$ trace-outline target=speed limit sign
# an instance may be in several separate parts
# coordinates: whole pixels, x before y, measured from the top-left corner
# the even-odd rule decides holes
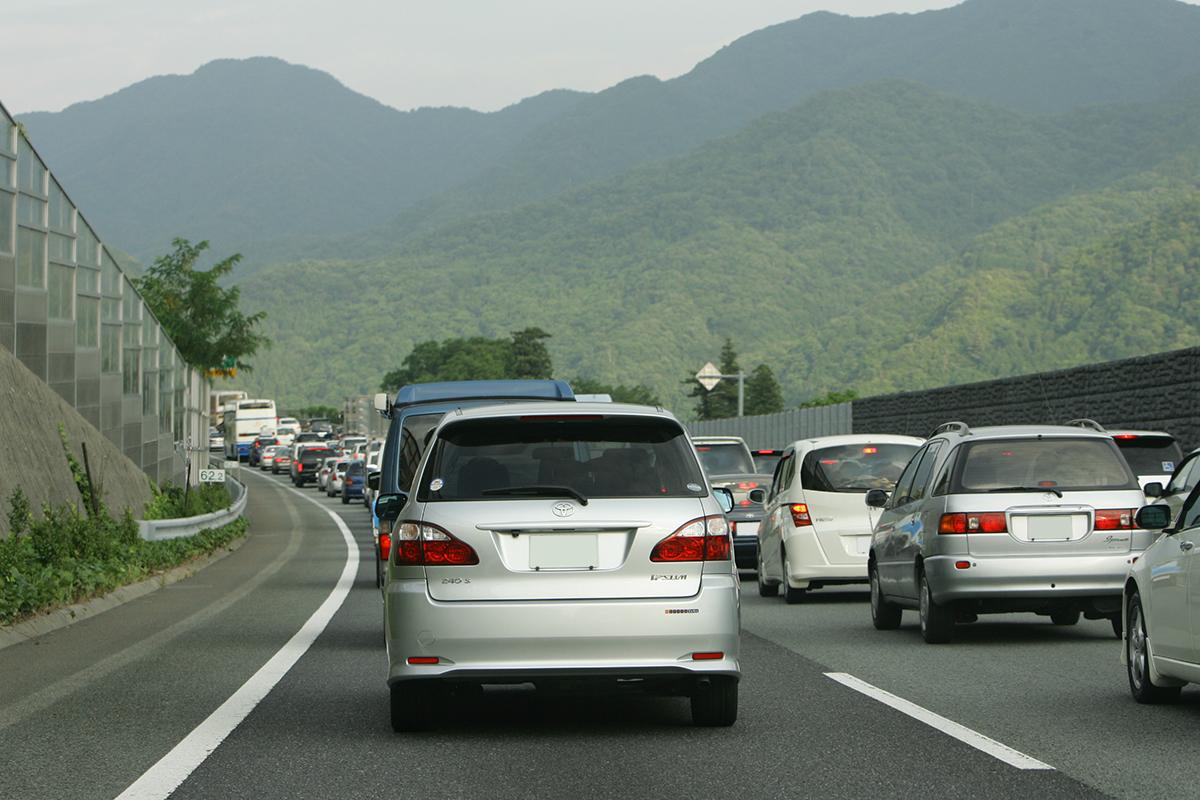
[[[202,483],[224,483],[226,480],[226,474],[224,469],[215,469],[207,468],[199,470],[199,481]]]

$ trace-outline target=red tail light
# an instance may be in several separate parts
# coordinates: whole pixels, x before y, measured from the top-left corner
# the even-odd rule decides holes
[[[474,549],[445,530],[435,525],[414,521],[403,521],[398,524],[394,532],[389,538],[389,548],[395,548],[395,565],[466,566],[479,564],[478,556]]]
[[[715,515],[692,520],[658,543],[652,551],[649,559],[653,562],[725,561],[730,559],[731,545],[729,524],[723,515]]]
[[[384,561],[390,560],[389,559],[391,548],[391,538],[390,534],[381,532],[378,541],[380,560]]]
[[[794,527],[812,526],[811,516],[807,504],[800,503],[790,505],[790,510]]]
[[[692,659],[696,661],[707,660],[720,660],[724,658],[724,653],[721,651],[711,651],[707,652],[694,652],[692,655]]]
[[[437,665],[439,662],[439,658],[435,656],[414,656],[407,658],[407,664],[412,665]]]
[[[1007,533],[1006,516],[1004,512],[974,512],[972,513],[944,514],[940,518],[938,530],[939,534],[966,534],[989,533]]]
[[[749,490],[753,489],[758,488],[759,484],[756,482],[751,482],[745,481],[737,483],[737,488],[740,490]]]
[[[1104,530],[1131,530],[1135,528],[1134,517],[1135,513],[1134,509],[1111,509],[1107,510],[1096,510],[1094,529],[1099,531]]]
[[[303,463],[297,463],[297,472],[303,472],[304,467]]]

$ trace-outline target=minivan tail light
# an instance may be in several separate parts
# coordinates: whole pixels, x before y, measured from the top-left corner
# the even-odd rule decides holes
[[[658,543],[651,552],[650,558],[651,562],[681,562],[726,561],[730,559],[731,549],[729,524],[723,515],[714,515],[692,520]]]
[[[402,566],[466,566],[479,564],[478,555],[472,547],[438,526],[427,523],[409,520],[399,523],[390,537],[390,546],[395,552],[395,564]]]
[[[973,512],[969,513],[943,514],[940,519],[938,530],[939,534],[967,534],[990,533],[1007,533],[1006,516],[1004,512]]]
[[[812,522],[810,512],[806,503],[797,503],[790,506],[790,511],[792,518],[794,527],[812,526]]]
[[[1107,509],[1095,511],[1095,521],[1094,526],[1095,530],[1131,530],[1135,528],[1134,519],[1135,511],[1131,509]]]

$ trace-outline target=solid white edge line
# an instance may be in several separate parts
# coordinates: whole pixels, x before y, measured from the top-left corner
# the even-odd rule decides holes
[[[824,673],[827,677],[896,710],[1003,762],[1021,770],[1054,770],[1054,767],[1025,754],[980,733],[846,673]]]
[[[164,800],[185,781],[269,693],[311,646],[346,599],[356,579],[359,561],[358,545],[345,522],[331,510],[324,507],[320,502],[297,491],[299,496],[315,504],[334,520],[346,543],[347,557],[341,575],[332,591],[296,634],[231,696],[207,718],[117,797],[117,800]]]

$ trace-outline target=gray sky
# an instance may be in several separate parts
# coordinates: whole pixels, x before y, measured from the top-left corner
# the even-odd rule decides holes
[[[551,88],[598,90],[635,75],[677,76],[725,44],[754,30],[822,9],[858,16],[946,8],[960,0],[423,0],[32,0],[4,3],[0,12],[5,42],[0,55],[0,98],[13,113],[60,109],[74,102],[97,98],[155,74],[188,73],[212,59],[269,55],[324,70],[354,89],[400,109],[429,105],[458,105],[489,111]]]

